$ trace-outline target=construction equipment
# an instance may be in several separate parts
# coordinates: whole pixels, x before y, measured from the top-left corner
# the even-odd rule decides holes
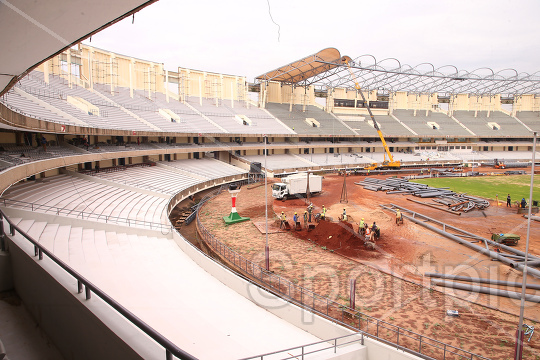
[[[281,220],[281,223],[280,228],[282,228],[286,230],[291,230],[291,226],[290,223],[286,220]]]
[[[494,168],[497,169],[505,169],[506,167],[504,163],[504,162],[497,160],[499,159],[494,159]]]
[[[272,196],[275,198],[285,200],[289,197],[296,196],[300,197],[306,195],[308,190],[310,194],[316,194],[322,192],[322,176],[316,175],[310,175],[303,173],[291,175],[282,179],[282,182],[274,184],[272,188]],[[308,177],[309,179],[309,185],[308,182]]]
[[[364,239],[364,243],[365,247],[369,250],[374,250],[375,248],[375,242],[374,235],[369,227],[367,227],[365,232]]]
[[[343,214],[341,214],[338,216],[338,220],[342,222],[346,222],[353,223],[354,221],[353,217],[350,215],[346,215],[346,221],[344,218]]]
[[[505,234],[499,233],[501,234],[492,234],[491,239],[492,240],[500,244],[511,245],[517,245],[519,240],[520,240],[520,236],[515,234]]]
[[[399,169],[401,165],[399,160],[395,161],[389,149],[385,139],[380,129],[378,124],[375,119],[368,102],[366,100],[355,75],[352,70],[351,66],[348,60],[345,57],[344,59],[347,65],[349,71],[355,83],[355,88],[359,91],[363,101],[367,109],[371,119],[374,127],[378,134],[385,150],[384,160],[382,164],[372,163],[371,165],[364,168],[365,170],[388,169]]]

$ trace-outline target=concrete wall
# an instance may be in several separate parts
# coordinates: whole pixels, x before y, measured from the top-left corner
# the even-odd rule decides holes
[[[9,252],[0,250],[0,292],[8,290],[13,289],[14,286],[13,281],[13,275],[12,271],[11,258]]]
[[[437,93],[431,94],[430,95],[424,94],[419,95],[415,94],[410,94],[406,92],[397,92],[393,94],[392,93],[390,101],[392,105],[392,109],[402,109],[425,110],[432,110],[434,106],[438,105]]]
[[[513,110],[513,114],[518,111],[540,111],[540,97],[536,97],[535,95],[521,95],[514,98]]]
[[[276,296],[254,285],[239,277],[233,272],[213,260],[202,253],[175,231],[174,239],[181,249],[200,266],[217,279],[241,295],[261,306],[273,314],[310,333],[322,339],[326,339],[354,333],[338,325],[329,320],[316,316],[311,313]]]
[[[247,85],[245,77],[230,75],[220,74],[196,70],[182,68],[178,68],[179,79],[178,90],[180,97],[183,101],[184,96],[199,97],[207,99],[238,100],[247,100]]]
[[[9,238],[9,247],[12,263],[14,288],[38,326],[45,332],[66,359],[142,359],[163,358],[164,351],[156,344],[152,342],[137,329],[95,295],[89,300],[85,300],[84,294],[77,294],[76,280],[50,260],[46,258],[40,261],[29,254],[33,254],[33,246],[19,235]],[[123,339],[130,339],[130,345],[124,343]]]

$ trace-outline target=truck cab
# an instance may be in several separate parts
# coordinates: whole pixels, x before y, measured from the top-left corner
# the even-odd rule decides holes
[[[272,195],[274,198],[281,199],[287,196],[288,195],[287,184],[283,183],[275,183],[272,187]]]

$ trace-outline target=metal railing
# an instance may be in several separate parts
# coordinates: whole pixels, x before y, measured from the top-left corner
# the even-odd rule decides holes
[[[425,359],[439,359],[443,360],[452,359],[461,360],[468,359],[473,360],[477,359],[488,360],[487,358],[400,327],[353,309],[296,284],[287,279],[268,271],[262,267],[246,258],[216,238],[202,223],[199,216],[201,210],[208,202],[212,198],[220,194],[223,188],[221,188],[204,196],[197,210],[197,227],[202,238],[211,249],[233,268],[264,287],[267,290],[289,301],[325,317],[331,318],[342,325],[394,347]]]
[[[21,89],[25,92],[29,94],[34,95],[38,97],[57,98],[64,99],[64,101],[67,97],[65,93],[58,91],[53,90],[49,90],[38,88],[31,87],[24,85],[16,85],[16,87]]]
[[[242,360],[253,360],[258,359],[263,360],[268,357],[274,359],[279,355],[279,359],[286,360],[288,359],[303,360],[305,356],[318,353],[329,350],[333,350],[333,353],[336,354],[339,348],[354,344],[364,345],[364,333],[354,333],[356,334],[351,334],[304,345],[255,356],[241,359]],[[312,347],[316,349],[311,350]]]
[[[115,224],[146,228],[146,229],[162,231],[172,231],[172,225],[150,222],[142,220],[123,218],[109,215],[97,214],[88,212],[72,210],[40,204],[31,203],[13,199],[1,198],[0,201],[5,207],[10,207],[30,210],[31,211],[40,211],[44,213],[51,212],[58,216],[59,215],[78,218],[85,220],[90,220],[100,222],[111,223]]]
[[[5,98],[6,94],[1,98],[0,103],[1,103],[7,108],[14,112],[27,117],[35,119],[54,123],[66,125],[77,125],[72,122],[67,121],[63,121],[55,119],[48,118],[41,116],[33,114],[30,114],[11,104],[8,104],[6,99]],[[94,126],[89,125],[85,125],[86,127],[93,128]]]
[[[165,349],[165,356],[166,360],[173,360],[173,355],[182,360],[194,360],[198,359],[177,346],[116,301],[53,254],[17,226],[0,210],[0,237],[3,239],[6,235],[4,228],[4,218],[9,226],[9,235],[13,237],[18,233],[25,239],[34,245],[34,255],[38,260],[42,260],[44,255],[77,280],[77,293],[82,293],[84,287],[85,296],[86,300],[90,300],[92,292],[96,295],[130,322],[151,338]],[[5,250],[5,242],[2,240],[2,250]]]

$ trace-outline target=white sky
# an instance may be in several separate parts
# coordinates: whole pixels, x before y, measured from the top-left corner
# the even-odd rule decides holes
[[[162,63],[170,70],[176,70],[178,66],[214,72],[245,76],[250,82],[256,76],[328,47],[335,47],[344,55],[355,57],[365,54],[373,54],[379,61],[389,57],[397,58],[402,64],[417,65],[428,61],[437,67],[450,64],[461,70],[472,70],[488,66],[496,70],[514,68],[520,72],[533,73],[540,70],[540,0],[427,0],[407,1],[403,0],[369,1],[269,0],[273,19],[280,27],[280,37],[278,42],[278,28],[270,18],[267,0],[235,0],[231,1],[201,0],[191,1],[161,0],[135,14],[135,23],[129,18],[93,36],[91,43],[87,40],[83,43],[122,54]]]

